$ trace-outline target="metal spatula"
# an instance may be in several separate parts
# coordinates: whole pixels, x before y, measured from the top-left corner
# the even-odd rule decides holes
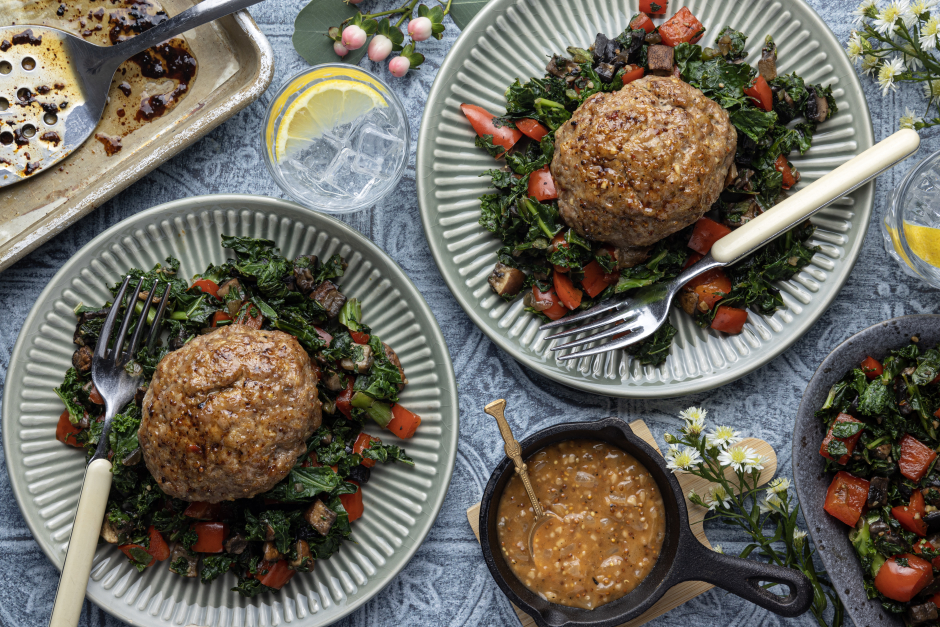
[[[107,103],[109,88],[115,71],[127,59],[153,46],[191,29],[257,3],[262,0],[206,0],[186,11],[130,39],[110,47],[92,44],[79,37],[55,28],[24,25],[0,27],[0,99],[0,187],[14,184],[61,161],[85,141],[97,125]]]

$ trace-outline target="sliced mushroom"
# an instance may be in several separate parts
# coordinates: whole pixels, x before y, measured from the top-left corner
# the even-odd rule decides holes
[[[370,369],[374,361],[371,347],[368,345],[357,345],[357,350],[361,351],[361,356],[354,361],[350,358],[345,358],[340,361],[341,368],[350,371],[357,371],[360,373],[365,373]]]
[[[336,318],[339,314],[346,301],[346,297],[341,293],[336,285],[328,280],[323,282],[309,293],[309,298],[315,301],[323,307],[329,318]]]
[[[119,541],[118,533],[111,523],[105,518],[100,531],[101,538],[106,542],[110,544],[117,544]]]
[[[269,562],[275,562],[283,558],[283,554],[280,553],[276,547],[274,542],[270,541],[266,541],[263,545],[263,555],[265,560]]]
[[[90,347],[83,345],[73,353],[72,360],[72,366],[80,372],[85,373],[89,372],[91,369],[93,353]]]
[[[699,302],[699,295],[693,291],[682,291],[679,295],[679,303],[681,308],[689,315],[693,315],[696,313]]]
[[[520,269],[510,267],[501,263],[497,263],[488,279],[489,284],[495,293],[501,296],[515,296],[522,289],[526,276]]]
[[[323,383],[326,388],[331,391],[336,392],[343,390],[346,386],[343,381],[342,377],[336,371],[330,371],[327,376],[323,379]]]
[[[400,392],[408,382],[407,378],[399,358],[393,349],[388,344],[383,342],[383,348],[385,355],[394,366],[396,366],[402,379],[402,383],[398,387]]]
[[[241,297],[243,293],[239,279],[229,279],[220,286],[217,293],[220,298],[224,298],[228,296],[229,292],[234,289],[236,296]]]
[[[300,572],[309,572],[314,569],[315,561],[308,543],[304,540],[298,540],[293,547],[292,556],[288,566],[293,570]]]
[[[867,504],[869,508],[879,507],[887,504],[888,491],[889,481],[887,477],[879,476],[871,478],[867,500]]]
[[[674,54],[674,48],[670,46],[660,45],[653,45],[648,48],[648,66],[650,73],[665,76],[669,75],[673,72]]]
[[[238,555],[244,552],[248,545],[248,541],[240,534],[235,534],[227,539],[224,544],[224,549],[226,553]]]
[[[888,459],[891,453],[891,444],[883,444],[876,447],[872,450],[872,454],[879,459],[884,460]]]
[[[765,40],[765,44],[762,49],[761,53],[761,58],[758,62],[758,70],[761,76],[768,82],[776,78],[777,76],[776,62],[777,58],[777,48],[771,36],[769,34]]]
[[[323,536],[327,536],[338,515],[322,502],[324,501],[318,499],[304,511],[304,520]]]
[[[932,623],[938,619],[938,608],[932,601],[928,601],[922,604],[910,606],[907,612],[907,621],[909,625],[914,626],[921,625],[927,623]]]
[[[181,576],[189,578],[195,578],[199,572],[197,568],[199,557],[180,543],[174,543],[169,560],[169,570]],[[181,562],[181,558],[186,561]]]

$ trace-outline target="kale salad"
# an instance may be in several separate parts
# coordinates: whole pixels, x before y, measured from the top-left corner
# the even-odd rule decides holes
[[[906,615],[907,625],[937,625],[940,597],[940,531],[940,469],[935,468],[940,444],[940,349],[921,345],[916,337],[907,345],[892,352],[880,362],[870,355],[832,387],[823,406],[816,413],[828,429],[818,451],[826,458],[826,471],[835,473],[824,503],[824,511],[850,527],[849,537],[861,561],[868,598],[879,600],[887,611]]]
[[[708,252],[714,241],[775,205],[800,178],[787,156],[795,151],[803,155],[811,146],[816,127],[836,113],[836,103],[828,86],[809,84],[795,74],[777,75],[777,46],[768,34],[756,69],[745,61],[746,34],[725,26],[709,48],[696,44],[706,30],[686,7],[657,28],[648,14],[636,14],[625,31],[611,38],[600,32],[590,48],[568,47],[565,55],[555,54],[548,63],[545,76],[516,81],[506,89],[506,115],[496,116],[473,103],[460,106],[477,134],[476,145],[505,163],[484,173],[496,190],[481,197],[481,224],[503,242],[489,285],[507,301],[523,296],[527,310],[551,321],[590,307],[610,297],[673,278]],[[651,247],[645,259],[629,267],[618,264],[613,246],[584,238],[565,224],[559,214],[557,195],[549,166],[555,152],[555,131],[592,95],[619,89],[646,74],[673,75],[698,89],[727,111],[738,136],[733,164],[720,198],[698,222],[661,240]],[[790,230],[734,266],[706,273],[687,284],[678,304],[703,327],[738,334],[747,320],[747,310],[768,316],[785,304],[772,282],[788,279],[809,263],[816,249],[806,243],[815,228],[807,222]],[[650,339],[626,349],[642,364],[658,365],[666,361],[676,329],[667,322]]]
[[[180,261],[170,258],[149,270],[131,269],[126,276],[144,280],[142,289],[149,293],[157,282],[171,285],[163,328],[166,338],[152,355],[144,347],[130,366],[143,374],[136,396],[115,418],[108,438],[114,477],[101,534],[105,541],[117,545],[139,571],[166,560],[170,571],[208,583],[231,570],[237,577],[236,591],[248,597],[283,586],[296,572],[312,571],[316,560],[329,558],[351,534],[351,523],[363,514],[362,490],[375,464],[393,461],[413,466],[413,462],[401,448],[361,432],[370,419],[400,438],[412,438],[421,420],[398,403],[398,394],[407,382],[397,356],[363,321],[360,302],[341,293],[334,281],[343,275],[347,265],[339,254],[321,260],[311,254],[287,260],[270,240],[222,236],[222,245],[236,256],[220,266],[211,266],[190,282],[179,276]],[[253,498],[219,503],[189,502],[164,494],[144,463],[138,439],[143,399],[159,361],[197,336],[227,325],[246,325],[254,329],[280,330],[294,336],[309,355],[318,380],[317,393],[322,406],[322,424],[311,436],[288,476],[267,492]],[[60,417],[55,437],[64,443],[84,449],[90,458],[101,437],[104,403],[91,381],[91,358],[110,304],[100,308],[78,305],[73,363],[56,392],[67,407]],[[121,281],[110,288],[113,295],[120,289]]]

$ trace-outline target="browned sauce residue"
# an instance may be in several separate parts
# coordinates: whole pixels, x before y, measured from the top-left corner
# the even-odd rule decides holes
[[[9,40],[3,40],[0,44],[0,51],[6,52],[8,50],[13,46]]]
[[[40,138],[43,141],[49,142],[56,146],[60,143],[61,139],[58,133],[50,131],[43,134]]]
[[[121,151],[122,148],[121,137],[117,136],[111,136],[101,133],[96,133],[95,138],[102,143],[105,149],[107,156],[112,156]]]
[[[17,34],[12,37],[12,45],[22,45],[27,44],[37,46],[41,44],[42,40],[42,36],[35,36],[31,29],[27,29],[21,33]]]
[[[23,171],[24,175],[28,176],[32,174],[41,167],[39,162],[27,162],[27,163]]]

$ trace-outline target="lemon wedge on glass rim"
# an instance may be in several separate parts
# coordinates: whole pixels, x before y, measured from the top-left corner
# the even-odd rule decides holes
[[[277,161],[281,161],[287,155],[303,148],[308,142],[341,125],[352,122],[376,108],[388,106],[386,100],[373,89],[359,81],[340,79],[332,79],[315,84],[298,96],[286,111],[279,126],[275,140]]]

